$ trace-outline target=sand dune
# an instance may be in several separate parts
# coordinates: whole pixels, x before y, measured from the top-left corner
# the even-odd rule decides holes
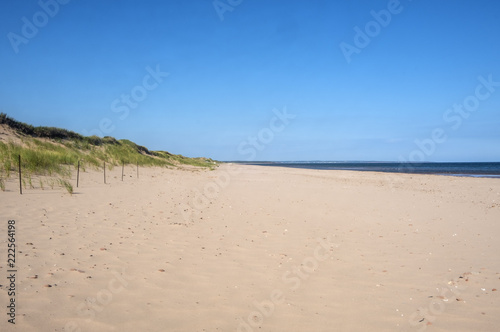
[[[500,181],[496,179],[466,178],[424,175],[398,175],[364,172],[304,170],[268,167],[224,165],[213,171],[177,170],[156,168],[142,169],[140,178],[136,179],[134,167],[126,168],[126,179],[121,182],[121,168],[108,172],[108,184],[102,184],[102,173],[91,171],[81,174],[80,185],[72,196],[62,189],[27,189],[22,196],[17,193],[15,178],[6,183],[7,192],[0,192],[2,217],[0,274],[2,314],[1,331],[424,331],[497,331],[500,324],[500,264],[497,256],[500,251]],[[10,218],[16,221],[16,325],[8,324],[7,235],[7,222]]]

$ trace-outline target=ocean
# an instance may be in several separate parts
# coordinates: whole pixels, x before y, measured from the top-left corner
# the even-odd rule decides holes
[[[240,163],[263,166],[273,166],[312,169],[325,170],[345,170],[386,172],[401,173],[428,174],[455,176],[484,177],[500,178],[500,162],[436,162],[414,163],[380,162],[337,162],[315,161],[304,162],[304,161],[286,161],[282,162],[238,162]]]

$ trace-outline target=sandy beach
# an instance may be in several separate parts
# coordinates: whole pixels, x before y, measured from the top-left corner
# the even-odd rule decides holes
[[[88,170],[80,175],[80,186],[72,196],[63,189],[28,189],[19,196],[15,177],[6,183],[7,192],[0,192],[2,218],[0,274],[1,331],[425,331],[497,331],[500,324],[500,240],[500,179],[342,171],[328,171],[224,164],[215,170],[144,168],[137,179],[135,167],[126,167],[124,182],[119,166],[108,172],[108,184],[103,184],[101,172]],[[8,323],[9,287],[7,259],[7,220],[16,220],[15,325]]]

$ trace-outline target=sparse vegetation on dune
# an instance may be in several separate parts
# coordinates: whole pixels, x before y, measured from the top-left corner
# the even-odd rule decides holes
[[[12,129],[21,140],[17,143],[10,141],[4,142],[0,141],[0,189],[5,190],[4,181],[16,172],[19,155],[21,156],[21,166],[31,186],[31,176],[36,175],[61,176],[59,184],[67,189],[70,194],[74,190],[66,179],[71,176],[70,166],[76,166],[79,160],[84,171],[86,167],[96,168],[101,167],[104,161],[111,168],[123,163],[144,166],[150,166],[177,167],[183,165],[188,165],[213,169],[218,164],[210,158],[190,158],[179,155],[174,155],[165,151],[150,151],[145,147],[136,144],[130,140],[122,139],[118,140],[112,137],[83,136],[69,130],[51,127],[35,127],[15,120],[0,112],[0,125],[5,125]],[[40,179],[40,187],[43,188],[43,183]]]

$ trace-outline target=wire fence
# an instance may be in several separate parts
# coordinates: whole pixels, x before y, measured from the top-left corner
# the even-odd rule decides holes
[[[26,184],[24,180],[26,176],[26,174],[23,175],[22,159],[21,155],[18,155],[18,170],[19,188],[19,192],[22,196],[23,192],[23,183],[26,188]],[[79,160],[76,167],[76,187],[78,188],[80,185],[80,169],[82,165],[81,161]],[[105,184],[107,183],[106,166],[106,161],[103,161],[102,167],[103,177],[103,183]],[[69,182],[65,181],[61,181],[61,183],[71,194],[73,190],[72,186]],[[121,163],[121,181],[124,181],[125,173],[125,164],[126,164],[123,160]],[[136,177],[138,180],[140,174],[139,169],[139,161],[134,165],[136,169]],[[4,182],[3,184],[3,179],[0,179],[2,182],[2,190],[5,191]],[[31,174],[28,175],[30,184],[31,186]],[[108,163],[108,167],[110,165],[114,165]],[[131,165],[130,163],[126,165]]]

